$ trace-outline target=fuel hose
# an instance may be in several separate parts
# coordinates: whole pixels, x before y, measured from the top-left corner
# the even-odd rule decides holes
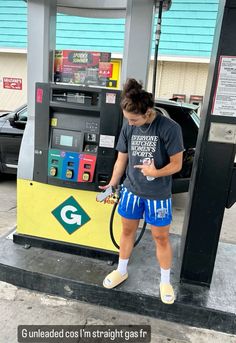
[[[120,247],[116,241],[114,235],[113,225],[114,217],[119,200],[119,195],[113,207],[110,218],[110,236],[112,241],[114,245],[117,249],[120,249]],[[137,246],[143,236],[144,232],[145,232],[146,226],[147,225],[145,221],[144,222],[144,223],[140,233],[134,244],[134,247]]]

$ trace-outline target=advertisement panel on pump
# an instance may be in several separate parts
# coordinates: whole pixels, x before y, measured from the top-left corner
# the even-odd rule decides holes
[[[89,86],[96,86],[118,88],[119,84],[120,64],[117,60],[111,60],[111,53],[107,52],[82,51],[80,50],[56,50],[54,56],[54,81],[58,83],[62,82],[63,83],[77,84]]]

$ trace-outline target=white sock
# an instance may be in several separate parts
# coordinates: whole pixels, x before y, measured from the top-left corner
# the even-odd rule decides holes
[[[120,273],[122,276],[126,274],[127,272],[127,267],[129,259],[123,259],[119,258],[118,266],[117,269]]]
[[[170,283],[170,269],[162,269],[161,267],[161,283]]]

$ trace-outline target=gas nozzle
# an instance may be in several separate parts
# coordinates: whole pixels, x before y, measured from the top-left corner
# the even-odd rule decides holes
[[[96,200],[100,202],[104,201],[107,197],[111,196],[115,191],[113,187],[111,186],[109,186],[106,190],[98,194],[97,193]]]

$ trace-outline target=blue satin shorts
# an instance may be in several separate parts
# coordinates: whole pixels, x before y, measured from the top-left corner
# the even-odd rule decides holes
[[[142,198],[129,192],[124,186],[121,191],[121,196],[120,201],[118,207],[118,213],[123,217],[129,219],[144,219],[146,223],[156,226],[165,226],[170,224],[172,220],[172,207],[171,198],[166,199],[162,200],[154,200]]]

